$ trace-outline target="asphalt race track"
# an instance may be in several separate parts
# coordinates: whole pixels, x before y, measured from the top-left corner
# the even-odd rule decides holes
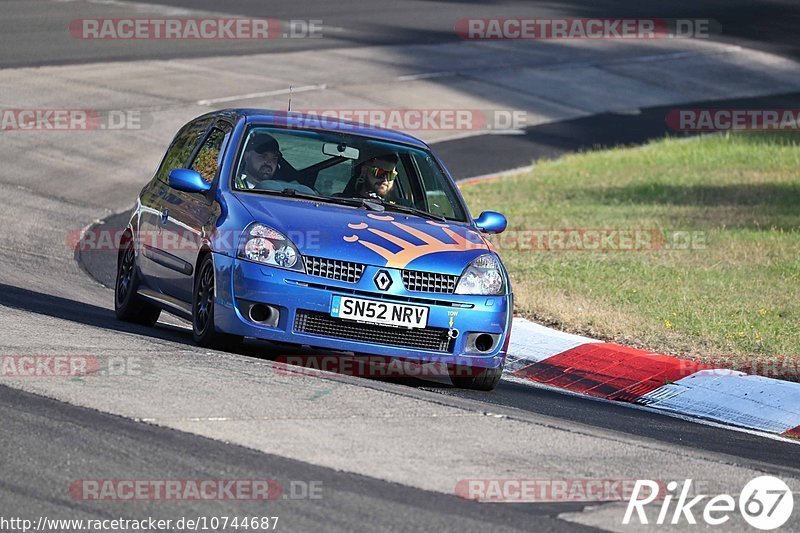
[[[470,17],[645,17],[714,19],[722,26],[720,40],[788,56],[798,56],[800,49],[796,37],[796,28],[800,21],[796,4],[790,0],[775,0],[755,3],[744,0],[714,0],[701,3],[684,0],[664,3],[651,0],[639,2],[604,0],[570,0],[540,5],[522,0],[505,2],[435,1],[415,0],[401,4],[387,0],[366,3],[361,0],[350,0],[333,5],[323,0],[307,0],[289,3],[248,0],[221,3],[208,0],[147,0],[127,3],[139,12],[142,5],[159,6],[160,13],[181,16],[180,8],[213,13],[223,11],[234,15],[268,17],[282,20],[301,19],[317,19],[337,29],[332,39],[326,38],[324,47],[353,47],[370,45],[427,44],[454,41],[453,20]],[[71,40],[68,35],[61,35],[57,20],[65,14],[69,19],[99,17],[102,4],[125,6],[125,2],[76,1],[36,2],[10,0],[5,2],[5,13],[0,28],[0,42],[4,51],[0,67],[28,66],[116,60],[157,59],[180,57],[202,57],[213,54],[281,53],[299,49],[320,47],[319,42],[302,39],[227,45],[213,44],[151,42],[132,47],[118,42],[101,49]]]
[[[154,329],[117,322],[113,312],[113,253],[76,254],[65,235],[88,225],[116,229],[186,113],[198,107],[182,107],[131,75],[128,69],[151,68],[149,61],[188,61],[221,56],[230,58],[337,50],[343,54],[383,54],[392,47],[454,45],[453,20],[469,17],[691,17],[716,19],[724,29],[714,42],[789,58],[800,58],[795,31],[800,12],[792,2],[763,2],[757,9],[746,1],[694,2],[559,2],[540,7],[525,3],[312,1],[290,3],[181,1],[139,2],[70,0],[0,3],[0,108],[47,107],[55,100],[64,108],[99,107],[115,84],[126,85],[132,107],[142,98],[153,127],[116,138],[110,133],[0,132],[0,225],[0,355],[90,355],[101,361],[135,361],[136,369],[81,379],[0,378],[0,447],[0,518],[164,518],[228,516],[279,516],[279,528],[288,531],[414,530],[477,531],[620,529],[625,503],[480,504],[456,496],[458,481],[473,479],[701,480],[714,493],[737,493],[748,480],[767,473],[800,487],[800,448],[795,443],[568,394],[508,378],[492,393],[461,392],[442,382],[375,380],[292,370],[275,363],[276,347],[251,341],[235,353],[196,349],[184,322],[165,316]],[[641,108],[637,114],[609,111],[532,125],[514,135],[482,135],[438,140],[434,146],[459,179],[525,166],[534,159],[602,145],[636,143],[665,135],[665,104]],[[225,43],[152,41],[101,43],[71,39],[63,22],[82,17],[191,16],[223,12],[229,15],[324,20],[327,38]],[[276,501],[98,501],[76,498],[69,488],[77,481],[98,479],[185,480],[274,479],[284,488]],[[696,100],[701,105],[799,107],[800,93],[787,85],[767,94]],[[197,84],[208,90],[227,74],[214,67]],[[739,516],[726,525],[731,531],[744,526]],[[320,488],[320,498],[309,497],[309,486]],[[800,530],[796,516],[784,527]],[[261,89],[246,85],[239,94]],[[65,85],[51,81],[63,73]]]

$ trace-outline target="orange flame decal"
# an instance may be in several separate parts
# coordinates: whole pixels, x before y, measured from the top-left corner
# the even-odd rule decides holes
[[[370,212],[367,216],[374,219],[384,221],[390,221],[395,220],[393,219],[395,218],[390,215],[379,215],[371,213]]]
[[[415,259],[438,252],[461,251],[472,249],[488,249],[482,238],[480,243],[472,242],[454,232],[445,225],[433,224],[441,229],[453,242],[447,242],[427,233],[403,223],[394,221],[392,217],[385,217],[369,214],[372,218],[392,220],[391,224],[406,233],[420,240],[424,244],[415,244],[400,236],[379,229],[369,228],[369,232],[399,247],[400,251],[394,252],[376,243],[360,239],[357,235],[342,238],[347,242],[358,242],[369,249],[386,259],[386,266],[392,268],[403,268]],[[363,229],[353,227],[353,225],[347,225],[353,229]]]

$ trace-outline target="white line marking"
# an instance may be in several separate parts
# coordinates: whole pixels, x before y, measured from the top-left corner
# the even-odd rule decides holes
[[[442,71],[440,72],[432,72],[415,74],[398,76],[396,79],[399,81],[411,81],[425,79],[437,78],[442,77],[453,76],[458,73],[451,71]]]
[[[290,88],[276,90],[259,92],[237,95],[201,100],[197,101],[197,105],[206,106],[219,103],[223,103],[242,100],[261,98],[265,97],[282,95],[290,93]],[[317,85],[310,85],[291,88],[291,93],[306,92],[320,90],[324,90],[328,88],[328,84],[321,84]]]
[[[288,94],[289,88],[276,90],[260,92],[201,100],[197,101],[197,105],[206,106],[221,103]],[[425,73],[401,76],[395,78],[399,81],[411,81],[421,79],[427,79],[453,75],[456,73],[452,72],[433,72],[431,73]],[[291,92],[305,92],[317,90],[324,90],[329,88],[329,84],[319,84],[317,85],[310,85],[293,88]],[[517,130],[498,130],[497,134],[520,134],[525,132]]]

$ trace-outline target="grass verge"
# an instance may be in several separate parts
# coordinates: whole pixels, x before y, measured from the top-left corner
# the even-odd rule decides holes
[[[510,230],[494,239],[512,277],[517,313],[564,330],[711,363],[797,380],[800,340],[800,134],[742,133],[655,141],[643,146],[582,153],[537,163],[531,172],[465,186],[462,190],[473,214],[490,208],[507,214]]]

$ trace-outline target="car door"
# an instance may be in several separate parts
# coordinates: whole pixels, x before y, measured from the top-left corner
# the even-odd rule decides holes
[[[186,168],[203,139],[214,118],[207,117],[190,122],[179,131],[166,153],[153,180],[140,197],[139,237],[138,244],[140,248],[140,268],[152,289],[165,293],[164,288],[176,282],[180,266],[174,253],[174,247],[169,241],[165,242],[163,230],[164,215],[168,216],[171,205],[180,200],[168,184],[168,177],[171,170],[178,168]]]
[[[219,213],[219,206],[215,199],[215,190],[214,183],[218,175],[227,142],[233,127],[227,121],[217,121],[206,133],[201,144],[194,154],[188,168],[196,170],[208,184],[212,184],[212,189],[207,193],[189,193],[169,188],[162,213],[161,222],[164,243],[169,245],[170,260],[173,266],[169,281],[163,287],[164,293],[186,303],[192,302],[194,270],[202,243],[214,226]]]

